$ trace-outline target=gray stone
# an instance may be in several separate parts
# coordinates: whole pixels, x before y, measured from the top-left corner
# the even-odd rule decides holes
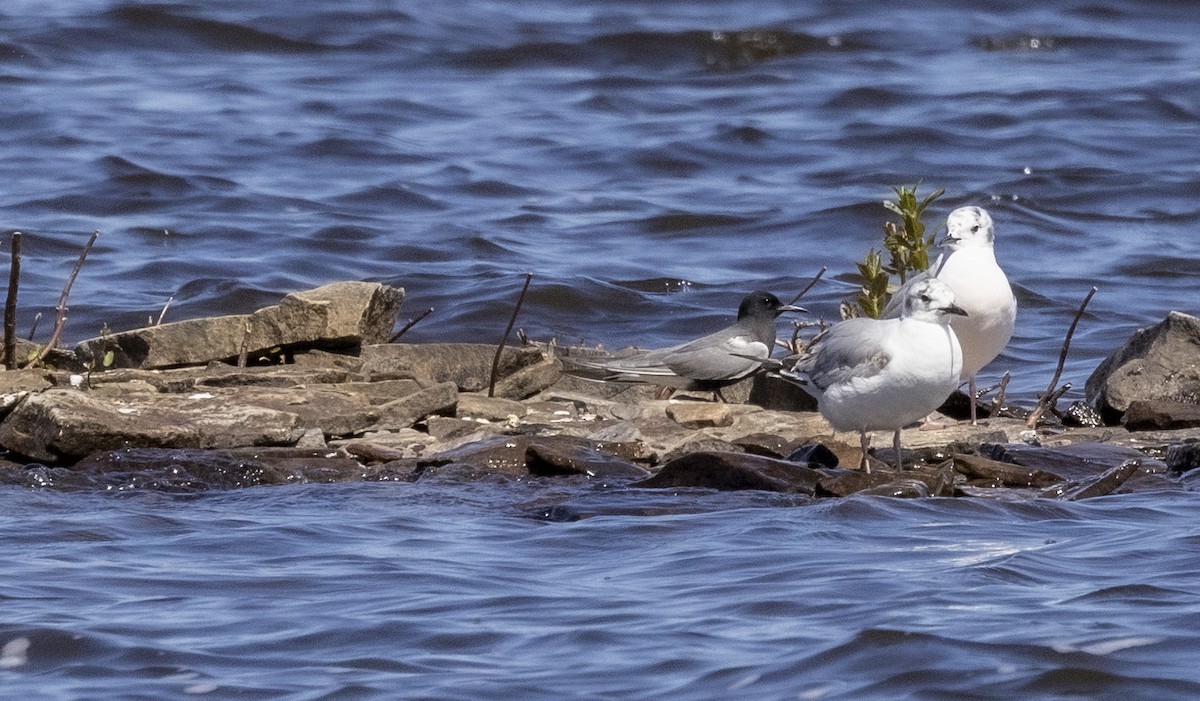
[[[1106,358],[1089,377],[1085,386],[1086,397],[1110,423],[1116,423],[1134,400],[1162,400],[1195,404],[1200,402],[1200,319],[1174,310],[1162,322],[1136,331],[1125,344]]]
[[[455,383],[461,392],[486,391],[490,381],[492,365],[496,347],[482,344],[452,343],[433,344],[383,344],[364,346],[361,353],[363,372],[372,378],[413,378],[427,385],[450,381]],[[545,359],[543,352],[536,347],[505,347],[497,371],[498,378],[505,378],[525,368],[538,364]]]
[[[283,388],[267,387],[212,389],[208,393],[227,402],[240,405],[256,406],[297,415],[301,429],[321,429],[326,436],[347,436],[359,433],[379,422],[382,407],[372,407],[365,396],[336,385],[317,385],[310,387],[293,387]]]
[[[182,448],[229,448],[242,446],[287,445],[294,443],[303,432],[297,414],[241,404],[234,404],[222,398],[207,394],[185,397],[166,395],[141,396],[120,401],[96,398],[75,390],[52,389],[26,397],[0,425],[0,445],[13,452],[41,461],[70,463],[94,452],[129,447]]]
[[[456,413],[461,418],[478,418],[490,421],[506,421],[511,414],[521,418],[528,413],[526,406],[518,401],[497,397],[489,397],[485,394],[464,392],[459,395]]]
[[[709,402],[682,401],[669,404],[666,408],[666,415],[680,425],[692,429],[729,426],[733,424],[734,420],[732,413],[727,405]]]
[[[378,283],[356,282],[338,282],[307,291],[287,295],[279,304],[248,314],[182,321],[113,334],[84,341],[76,346],[76,354],[82,358],[102,357],[108,350],[114,351],[114,367],[165,368],[192,365],[235,358],[244,350],[253,357],[276,348],[319,345],[352,346],[380,343],[389,337],[403,298],[403,290]]]
[[[412,394],[377,407],[378,419],[376,423],[364,429],[364,431],[380,431],[405,429],[431,415],[452,415],[455,409],[459,394],[454,382],[442,382]]]
[[[562,363],[556,359],[548,358],[532,365],[519,369],[511,374],[498,379],[494,389],[495,396],[516,399],[523,399],[534,395],[555,385],[558,381],[562,374]]]

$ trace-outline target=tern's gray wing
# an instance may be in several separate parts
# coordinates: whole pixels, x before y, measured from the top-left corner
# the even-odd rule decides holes
[[[867,378],[878,374],[891,360],[884,347],[882,332],[885,328],[884,322],[868,319],[851,319],[837,324],[807,353],[798,360],[789,375],[805,379],[823,392],[830,386],[858,378]]]
[[[741,378],[760,368],[762,364],[750,358],[768,358],[772,349],[755,334],[746,329],[735,327],[662,351],[661,362],[675,374],[699,380],[729,380]]]
[[[738,324],[721,331],[672,347],[647,351],[621,358],[606,358],[574,363],[609,373],[605,379],[616,381],[661,381],[665,378],[684,378],[688,380],[715,381],[738,379],[758,369],[761,363],[742,356],[769,357],[771,348]]]

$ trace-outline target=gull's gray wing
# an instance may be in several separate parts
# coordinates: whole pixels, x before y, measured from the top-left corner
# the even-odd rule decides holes
[[[848,381],[855,378],[866,378],[878,374],[891,360],[883,346],[884,336],[888,322],[860,318],[843,321],[833,327],[810,351],[799,358],[790,374],[800,376],[809,381],[822,392],[832,385]]]

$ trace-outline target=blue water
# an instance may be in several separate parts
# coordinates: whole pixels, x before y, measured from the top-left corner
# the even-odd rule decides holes
[[[575,506],[591,517],[568,523],[539,521],[534,508],[562,488],[537,481],[445,491],[445,485],[355,484],[258,488],[185,498],[144,492],[125,498],[93,494],[0,492],[5,577],[0,642],[27,641],[24,663],[0,671],[7,698],[405,698],[450,699],[976,698],[1190,699],[1200,693],[1194,659],[1200,615],[1200,538],[1194,493],[1116,496],[1078,504],[852,498],[786,507],[761,495],[651,494],[576,485]]]
[[[498,341],[525,274],[535,277],[518,325],[537,341],[668,344],[726,323],[744,292],[761,287],[790,298],[824,265],[830,270],[804,304],[827,319],[854,290],[848,272],[879,237],[893,185],[947,189],[929,213],[933,227],[956,205],[985,205],[997,223],[998,256],[1019,293],[1018,329],[1010,347],[983,375],[1013,371],[1010,395],[1027,402],[1048,383],[1067,324],[1091,285],[1101,288],[1079,326],[1064,375],[1076,399],[1090,370],[1133,331],[1176,309],[1194,313],[1200,204],[1200,16],[1191,4],[1147,1],[1036,3],[818,2],[386,2],[135,2],[7,0],[0,8],[0,230],[25,232],[18,328],[44,340],[66,277],[91,231],[103,232],[71,291],[67,342],[143,324],[171,300],[167,320],[252,310],[292,291],[342,279],[376,279],[407,288],[404,318],[435,308],[407,339]],[[19,698],[734,698],[1195,698],[1197,499],[1191,491],[1110,497],[1084,504],[984,504],[962,500],[791,503],[755,496],[591,494],[585,486],[475,485],[311,485],[180,495],[1,488],[0,689]],[[555,500],[581,501],[585,519],[570,524],[537,518]]]

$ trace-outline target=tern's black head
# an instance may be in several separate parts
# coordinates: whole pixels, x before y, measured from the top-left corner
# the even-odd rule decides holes
[[[765,291],[755,291],[743,298],[738,311],[738,319],[748,318],[759,318],[774,319],[784,312],[791,311],[808,311],[802,308],[790,305],[785,305],[774,295]]]

